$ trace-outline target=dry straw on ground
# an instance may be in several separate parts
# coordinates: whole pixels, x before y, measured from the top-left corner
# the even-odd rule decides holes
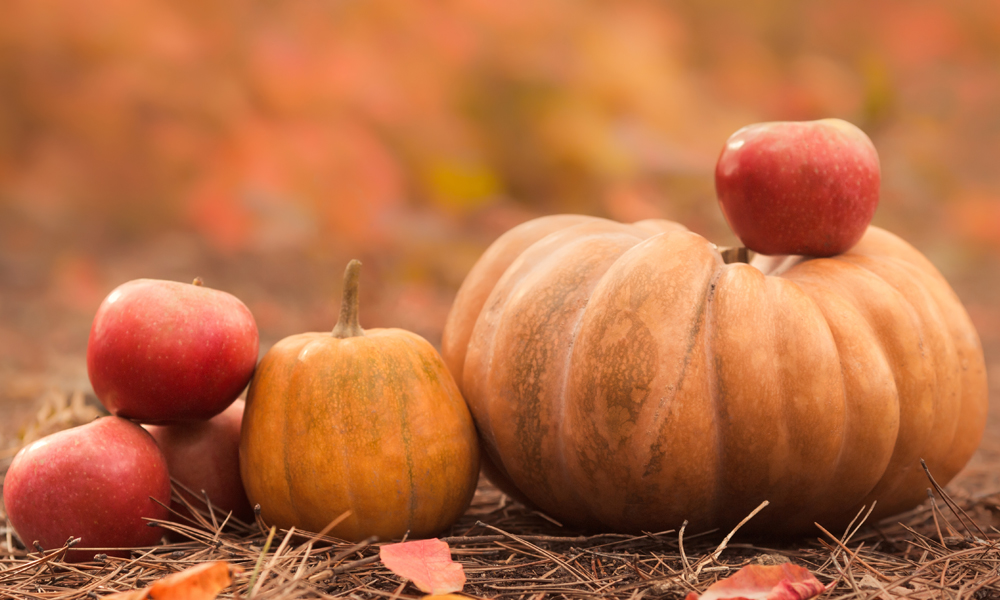
[[[565,529],[540,515],[512,502],[487,483],[482,484],[467,515],[443,538],[451,545],[454,558],[464,565],[468,578],[464,593],[472,597],[525,599],[554,598],[679,598],[691,591],[700,591],[746,564],[792,561],[811,570],[830,589],[822,597],[832,599],[891,600],[895,598],[987,598],[1000,596],[1000,532],[990,525],[997,497],[952,499],[938,490],[923,507],[878,524],[863,523],[838,536],[819,529],[815,538],[768,544],[718,532],[687,536],[683,530],[630,535],[614,534],[582,535]],[[189,541],[133,550],[130,560],[111,558],[98,562],[68,565],[61,560],[64,549],[26,550],[19,546],[7,522],[0,531],[0,598],[86,599],[145,586],[161,577],[205,561],[222,559],[245,569],[220,598],[290,599],[307,598],[414,598],[423,595],[383,567],[378,560],[378,544],[373,540],[356,545],[295,530],[270,532],[263,524],[226,523],[224,515],[201,514],[191,526],[160,522]]]
[[[1000,531],[993,527],[994,513],[1000,513],[1000,493],[973,497],[958,491],[953,499],[928,478],[929,501],[911,512],[873,524],[861,515],[847,532],[828,532],[817,526],[814,537],[769,542],[732,532],[717,531],[693,535],[684,529],[636,535],[607,534],[587,535],[566,528],[514,502],[483,481],[467,514],[443,537],[451,546],[454,559],[464,565],[468,579],[463,593],[471,597],[534,600],[545,598],[681,598],[691,591],[699,592],[747,564],[793,562],[810,569],[828,589],[820,598],[873,600],[1000,597]],[[145,587],[157,579],[205,561],[225,560],[244,569],[220,598],[287,599],[312,598],[418,598],[421,592],[380,565],[376,540],[353,544],[306,532],[269,529],[263,522],[244,524],[218,513],[194,511],[197,519],[189,525],[155,522],[186,541],[133,550],[130,559],[108,558],[92,563],[70,564],[60,560],[66,549],[25,549],[16,538],[5,515],[0,512],[0,598],[93,599],[115,592]],[[9,456],[0,458],[0,474],[9,466]]]

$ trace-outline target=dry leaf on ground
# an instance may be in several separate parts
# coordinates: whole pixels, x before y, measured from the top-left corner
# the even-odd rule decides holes
[[[778,565],[748,565],[742,568],[735,574],[713,584],[700,596],[693,592],[688,594],[686,600],[734,600],[738,599],[757,600],[805,600],[821,594],[826,589],[808,569],[789,563]]]
[[[214,561],[197,565],[165,577],[142,589],[108,595],[102,600],[143,600],[150,598],[157,600],[214,600],[220,592],[231,584],[232,574],[242,572],[242,568],[223,561]]]
[[[405,542],[381,546],[380,557],[384,565],[395,574],[414,583],[419,590],[430,594],[445,594],[461,591],[466,580],[464,570],[461,564],[453,562],[448,544],[438,539],[433,539]]]

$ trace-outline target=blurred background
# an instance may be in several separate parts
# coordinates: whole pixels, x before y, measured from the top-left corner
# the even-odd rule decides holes
[[[262,350],[292,333],[330,329],[336,320],[343,267],[349,258],[362,258],[362,326],[410,328],[437,344],[456,289],[481,252],[502,232],[532,217],[559,212],[583,213],[630,221],[656,216],[675,220],[721,244],[733,244],[712,189],[714,161],[730,133],[751,122],[841,117],[865,129],[879,150],[883,171],[882,200],[874,222],[907,238],[940,268],[966,304],[986,347],[994,400],[1000,402],[1000,10],[997,0],[709,0],[697,3],[662,0],[499,2],[492,0],[424,2],[367,1],[7,0],[0,24],[0,448],[9,446],[46,393],[88,389],[84,356],[91,320],[101,300],[114,287],[135,277],[193,280],[236,294],[252,309],[261,331]]]

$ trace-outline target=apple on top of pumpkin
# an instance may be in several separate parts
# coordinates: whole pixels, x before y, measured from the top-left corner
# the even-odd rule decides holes
[[[727,141],[718,159],[715,172],[716,193],[727,222],[746,247],[758,253],[768,255],[804,255],[816,257],[833,256],[847,251],[861,239],[873,216],[879,200],[880,166],[877,152],[871,140],[861,129],[839,118],[802,122],[771,122],[749,125],[735,132]]]
[[[354,260],[346,267],[340,319],[332,331],[296,334],[279,341],[262,358],[248,391],[240,443],[240,467],[249,501],[260,505],[263,521],[280,527],[319,531],[329,529],[331,535],[356,542],[374,535],[381,539],[431,536],[450,526],[465,512],[475,490],[479,469],[479,444],[472,418],[456,384],[437,351],[422,336],[400,329],[362,329],[359,322],[358,278],[361,262]]]

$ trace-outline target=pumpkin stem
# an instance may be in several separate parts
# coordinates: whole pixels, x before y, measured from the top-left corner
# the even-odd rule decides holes
[[[361,262],[355,259],[350,261],[345,270],[342,302],[339,319],[332,332],[332,336],[340,339],[363,336],[364,332],[359,323],[359,309],[358,290]]]
[[[744,247],[729,247],[720,249],[720,253],[725,264],[742,263],[749,264],[750,260],[750,252],[748,248]]]

